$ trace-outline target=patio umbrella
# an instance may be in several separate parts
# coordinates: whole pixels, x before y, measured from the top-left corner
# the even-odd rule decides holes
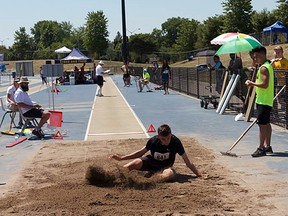
[[[224,44],[229,41],[237,38],[250,38],[257,41],[257,39],[249,35],[242,33],[236,32],[233,32],[229,33],[225,33],[218,36],[209,42],[212,44],[216,45],[220,45]]]
[[[237,38],[232,40],[231,40],[222,45],[217,51],[216,53],[217,55],[235,53],[239,53],[245,51],[250,51],[254,48],[258,46],[264,46],[259,42],[250,38]]]

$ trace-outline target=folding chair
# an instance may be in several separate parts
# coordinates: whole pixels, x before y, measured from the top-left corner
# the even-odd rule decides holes
[[[37,127],[38,125],[38,123],[37,118],[33,117],[25,117],[22,112],[21,108],[18,106],[19,111],[20,115],[21,116],[24,123],[22,127],[20,132],[20,136],[24,135],[25,128],[26,129],[29,127],[27,126],[32,124],[32,126]],[[41,134],[43,138],[44,136],[44,134],[42,130],[40,128],[39,131]]]
[[[15,128],[16,126],[16,125],[14,121],[15,117],[17,112],[9,109],[6,109],[4,104],[3,99],[4,98],[0,97],[0,101],[3,112],[4,110],[4,115],[3,115],[0,125],[0,129],[7,114],[11,115],[10,116],[10,126],[9,131],[11,131],[12,125],[13,124]]]

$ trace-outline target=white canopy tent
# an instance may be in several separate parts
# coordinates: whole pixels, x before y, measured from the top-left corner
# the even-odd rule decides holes
[[[55,53],[69,53],[72,51],[70,49],[65,46],[63,47],[56,50],[55,49]]]

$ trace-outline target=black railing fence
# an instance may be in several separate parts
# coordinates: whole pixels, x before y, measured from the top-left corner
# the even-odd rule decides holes
[[[226,73],[224,70],[220,71],[210,71],[207,69],[198,69],[194,67],[173,67],[171,70],[171,78],[169,84],[169,88],[182,93],[198,98],[202,96],[214,96],[218,97],[220,96],[222,85],[219,86],[219,77],[222,82]],[[287,118],[288,108],[287,104],[288,98],[287,94],[288,90],[288,70],[274,70],[275,74],[275,94],[279,91],[284,84],[287,84],[285,89],[274,102],[274,105],[271,116],[271,123],[282,127],[288,130],[288,116]],[[251,79],[253,72],[248,70],[239,72],[241,78],[228,105],[228,110],[243,112],[243,107],[247,92],[247,88],[244,82],[248,79]],[[148,71],[151,77],[150,81],[155,84],[160,86],[162,85],[161,72],[161,68],[154,69],[156,68],[148,67]],[[143,72],[143,67],[134,67],[130,69],[133,76],[142,76]],[[253,117],[257,114],[255,105],[251,112]],[[120,68],[114,68],[114,72],[120,72]],[[230,73],[227,80],[231,77]],[[282,82],[279,80],[281,76]],[[199,109],[200,108],[200,101],[199,104]]]

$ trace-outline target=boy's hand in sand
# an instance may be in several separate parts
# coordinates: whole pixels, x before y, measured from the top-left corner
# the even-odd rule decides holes
[[[112,159],[114,159],[120,161],[122,160],[122,156],[118,154],[115,154],[109,157]]]

